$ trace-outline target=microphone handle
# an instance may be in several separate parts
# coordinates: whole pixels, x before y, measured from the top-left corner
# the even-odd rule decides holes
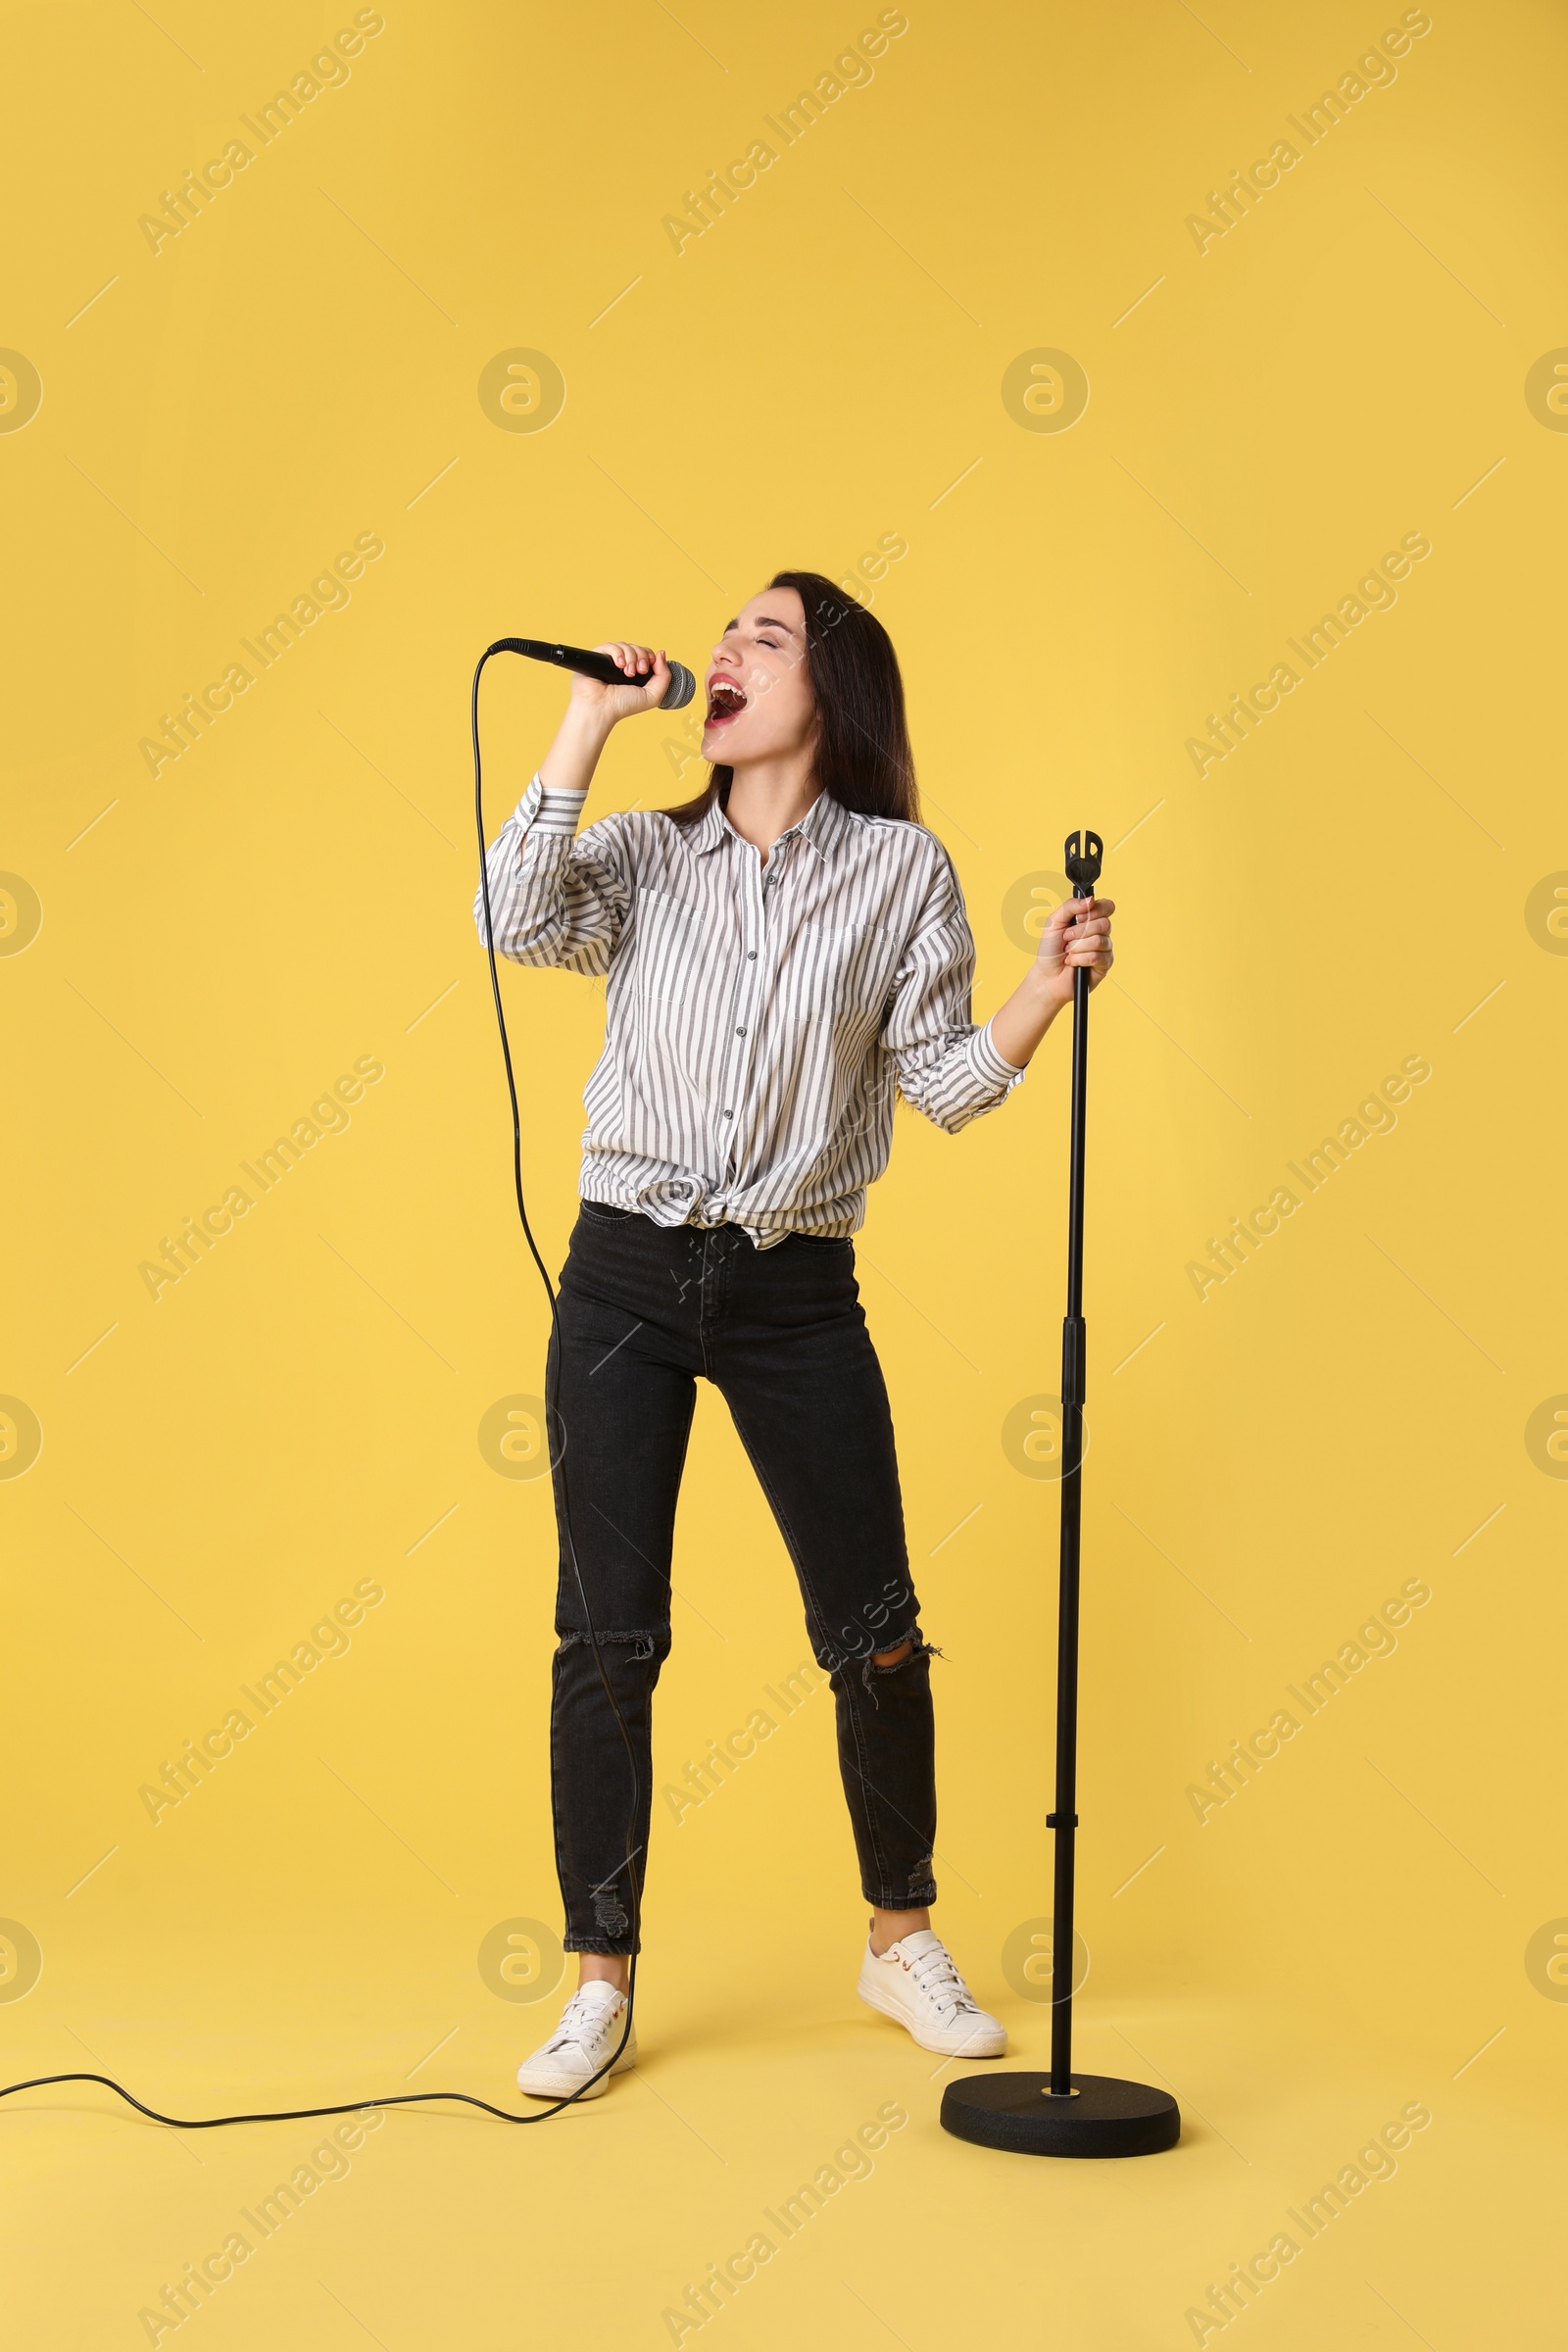
[[[505,651],[554,665],[609,685],[638,682],[629,677],[612,658],[584,649],[554,643],[506,637],[488,648],[491,654]],[[670,662],[671,682],[660,707],[663,709],[679,709],[690,700],[696,684],[691,673],[678,663]]]

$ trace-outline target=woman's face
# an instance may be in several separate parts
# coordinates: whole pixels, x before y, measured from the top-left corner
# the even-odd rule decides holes
[[[768,588],[748,602],[714,648],[705,683],[710,704],[702,743],[703,756],[714,763],[736,767],[756,761],[784,758],[809,748],[817,720],[806,655],[806,618],[801,595],[793,588]]]

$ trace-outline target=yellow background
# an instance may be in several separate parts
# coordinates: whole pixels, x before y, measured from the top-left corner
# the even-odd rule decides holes
[[[864,1915],[818,1695],[678,1828],[657,1809],[637,2078],[540,2135],[466,2111],[398,2115],[187,2323],[210,2345],[629,2345],[890,2100],[911,2119],[702,2334],[735,2345],[1180,2345],[1188,2313],[1410,2100],[1434,2121],[1232,2328],[1279,2347],[1554,2342],[1546,2269],[1559,2157],[1547,2139],[1567,2016],[1530,1939],[1567,1912],[1560,1795],[1561,1522],[1568,1492],[1526,1446],[1530,1416],[1567,1388],[1556,1223],[1563,988],[1537,883],[1568,866],[1555,729],[1566,440],[1524,378],[1565,343],[1560,9],[1443,4],[1372,91],[1226,235],[1200,252],[1186,216],[1265,155],[1399,11],[1131,0],[1097,10],[919,1],[872,77],[677,254],[662,221],[876,21],[817,0],[783,12],[390,4],[350,76],[155,253],[138,223],[354,15],[164,1],[8,16],[10,268],[0,338],[41,378],[42,407],[1,453],[11,692],[3,864],[37,894],[42,928],[0,972],[10,1047],[4,1389],[37,1416],[42,1450],[5,1483],[8,1873],[1,1909],[37,1938],[43,1973],[1,2016],[5,2077],[96,2065],[147,2099],[196,2112],[448,2084],[510,2101],[555,2002],[496,1997],[475,1955],[498,1923],[559,1918],[545,1788],[553,1559],[547,1482],[501,1478],[480,1452],[498,1399],[538,1392],[543,1304],[515,1229],[500,1059],[470,915],[466,682],[501,632],[643,636],[699,664],[728,612],[780,564],[851,568],[885,533],[909,550],[872,590],[906,673],[929,816],[957,858],[979,945],[982,1018],[1024,958],[1002,906],[1020,877],[1057,868],[1069,828],[1105,836],[1121,960],[1095,1001],[1079,2064],[1170,2083],[1187,2115],[1179,2152],[1131,2166],[1034,2165],[961,2146],[936,2124],[945,2074],[852,1997]],[[942,1925],[981,1994],[1042,2064],[1048,2014],[1006,1982],[1000,1954],[1049,1904],[1054,1490],[1017,1474],[1000,1435],[1019,1399],[1055,1389],[1066,1149],[1066,1023],[1002,1113],[953,1142],[901,1112],[891,1177],[873,1194],[860,1255],[901,1439],[912,1557],[940,1668]],[[175,2137],[89,2085],[1,2111],[18,2342],[111,2347],[318,2141],[307,2124]],[[808,1654],[785,1557],[719,1403],[704,1396],[678,1535],[676,1647],[660,1692],[662,1787]],[[530,1198],[553,1267],[572,1216],[582,1091],[602,998],[564,974],[508,973]],[[1298,690],[1200,779],[1185,743],[1408,532],[1433,552]],[[363,1055],[385,1065],[334,1134],[155,1304],[137,1269]],[[1186,1266],[1410,1054],[1432,1065],[1398,1117],[1201,1301]],[[361,533],[385,542],[336,610],[155,778],[137,746]],[[155,1826],[137,1796],[363,1578],[386,1596],[273,1718]],[[1188,1786],[1418,1577],[1433,1598],[1242,1794],[1199,1825]],[[491,831],[525,784],[563,699],[550,673],[496,663],[486,690]],[[639,721],[613,743],[592,807],[659,805],[696,788],[679,722]],[[560,368],[566,398],[540,432],[503,431],[477,395],[497,354],[535,350]],[[1003,403],[1004,371],[1041,348],[1072,355],[1092,388],[1059,433],[1026,430]]]

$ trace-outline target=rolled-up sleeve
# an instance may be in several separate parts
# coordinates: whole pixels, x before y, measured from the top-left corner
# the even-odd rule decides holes
[[[910,1103],[946,1132],[956,1133],[978,1115],[998,1106],[1026,1074],[1004,1058],[995,1045],[990,1022],[978,1028],[971,1019],[975,949],[958,883],[950,858],[942,851],[922,910],[898,967],[882,1040],[894,1062],[900,1091]]]
[[[544,790],[537,774],[485,856],[496,951],[514,961],[602,976],[609,971],[631,900],[630,879],[616,822],[608,818],[578,837],[576,827],[586,792]],[[483,885],[474,901],[474,920],[482,944],[487,944]]]

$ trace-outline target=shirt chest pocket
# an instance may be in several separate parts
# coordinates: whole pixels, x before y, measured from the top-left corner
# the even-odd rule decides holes
[[[690,1002],[697,984],[702,939],[701,919],[697,909],[662,892],[646,886],[637,894],[634,950],[634,985],[639,998],[668,1004]]]
[[[837,1020],[867,1029],[878,1025],[891,990],[898,944],[894,933],[869,924],[839,924],[810,920],[801,923],[793,946],[788,1009],[798,1020]]]

